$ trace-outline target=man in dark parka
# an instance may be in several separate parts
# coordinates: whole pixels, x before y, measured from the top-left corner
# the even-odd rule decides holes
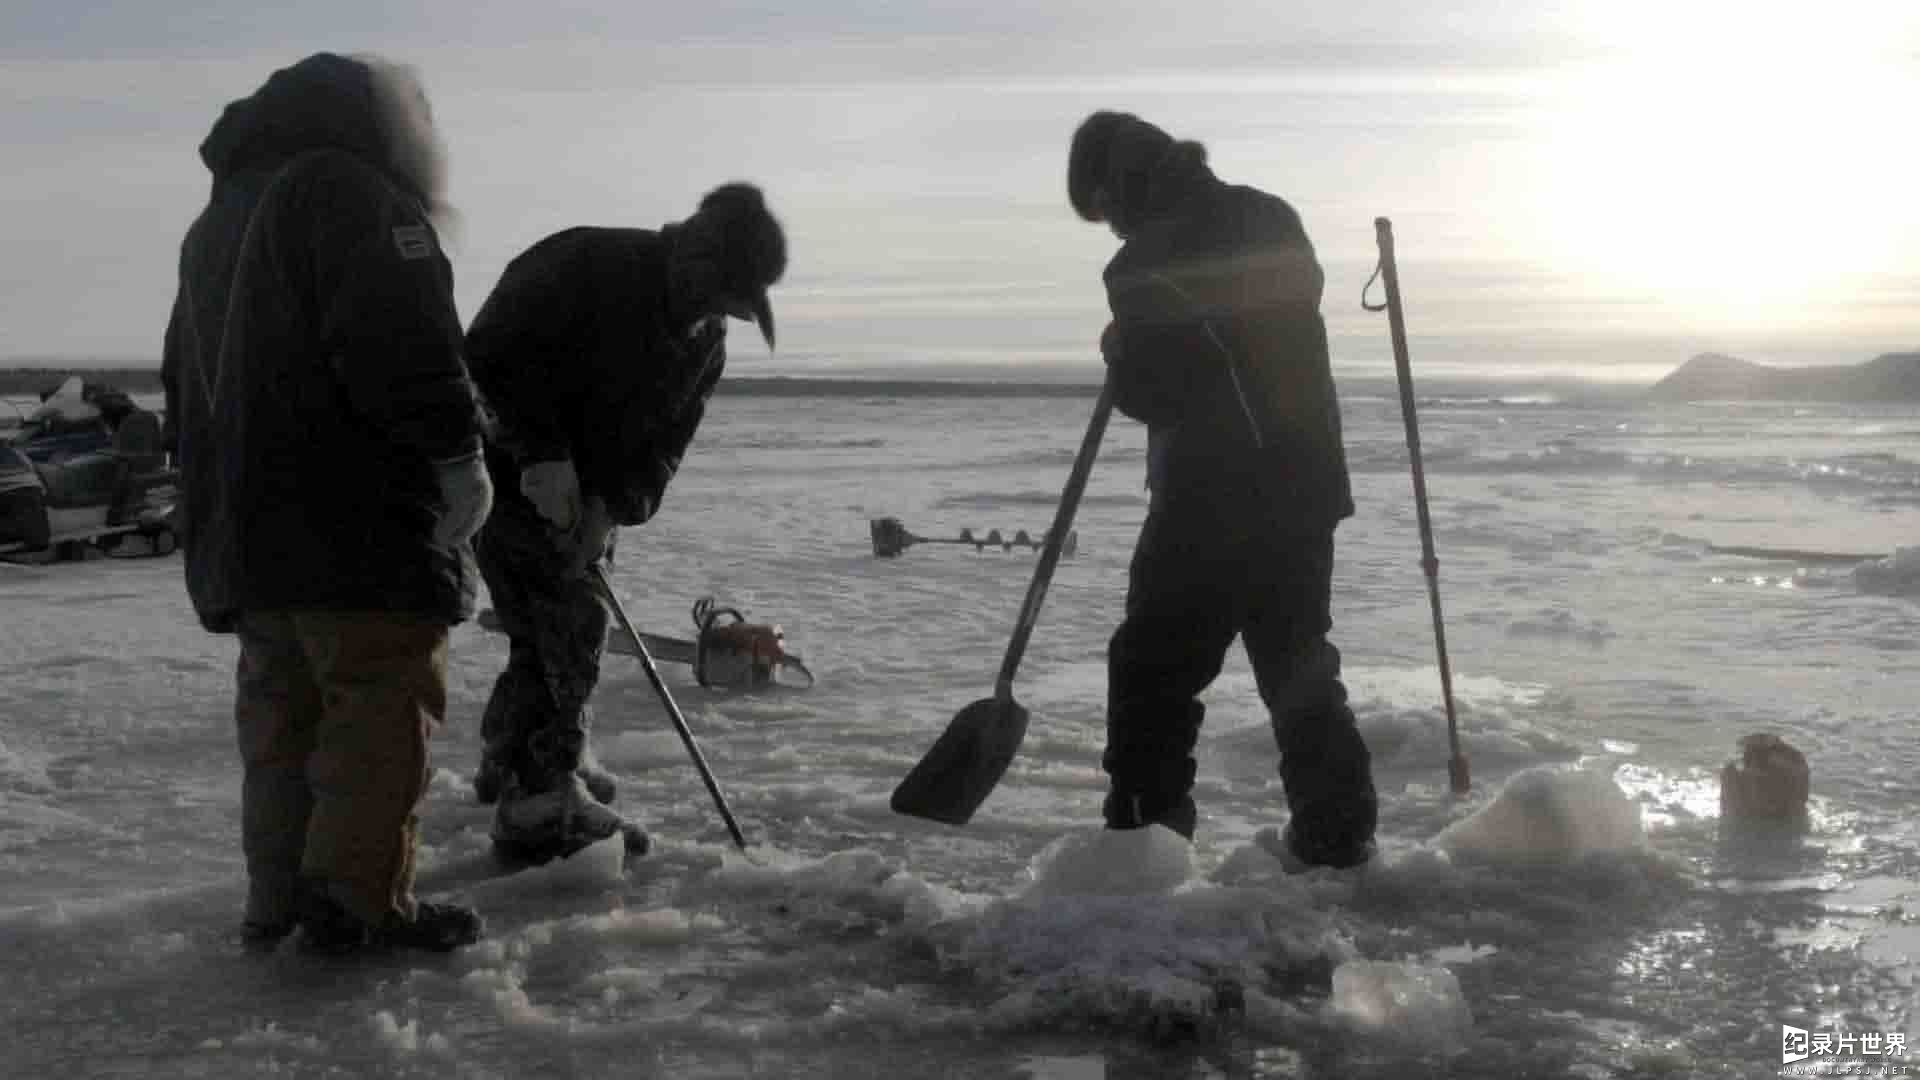
[[[488,511],[491,489],[480,458],[480,411],[463,363],[451,273],[433,223],[442,196],[443,159],[420,84],[410,70],[383,60],[319,53],[274,73],[254,94],[228,105],[199,150],[213,178],[211,195],[180,247],[179,288],[163,347],[167,440],[182,470],[185,584],[204,628],[240,637],[236,715],[243,774],[242,830],[250,883],[244,929],[248,942],[268,946],[301,924],[306,945],[331,950],[377,944],[449,949],[478,939],[480,920],[465,907],[417,902],[412,892],[417,809],[427,787],[427,736],[445,717],[448,628],[471,614],[475,589],[469,540]]]
[[[1377,816],[1369,755],[1348,705],[1337,649],[1328,641],[1335,528],[1354,511],[1320,301],[1324,276],[1297,213],[1283,200],[1255,189],[1221,182],[1207,167],[1205,151],[1128,113],[1098,112],[1086,119],[1073,136],[1068,169],[1069,199],[1083,220],[1108,223],[1124,242],[1103,273],[1113,318],[1101,342],[1119,411],[1148,425],[1150,506],[1131,565],[1125,617],[1110,642],[1106,821],[1117,829],[1160,823],[1191,837],[1195,824],[1193,752],[1205,710],[1196,698],[1215,678],[1235,637],[1243,639],[1274,728],[1291,819],[1284,837],[1292,856],[1311,865],[1351,866],[1368,859]]]

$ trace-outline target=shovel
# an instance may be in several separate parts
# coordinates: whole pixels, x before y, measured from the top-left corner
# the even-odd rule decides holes
[[[958,713],[933,746],[894,790],[890,806],[895,812],[957,826],[966,824],[1002,778],[1026,733],[1030,714],[1013,699],[1012,682],[1038,616],[1101,442],[1112,407],[1113,390],[1110,381],[1103,386],[1038,562],[991,696],[971,703]]]

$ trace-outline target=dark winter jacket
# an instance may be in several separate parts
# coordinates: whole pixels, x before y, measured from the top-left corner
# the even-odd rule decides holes
[[[433,465],[479,450],[478,405],[463,366],[450,269],[416,192],[392,162],[370,71],[356,61],[322,53],[276,73],[253,95],[229,105],[199,150],[214,179],[210,202],[189,229],[180,253],[179,288],[165,340],[163,372],[169,433],[183,476],[186,585],[205,627],[230,632],[244,610],[374,610],[458,620],[471,614],[475,581],[470,550],[435,547],[431,540],[438,494]]]
[[[469,329],[466,340],[468,361],[490,415],[490,442],[496,463],[504,457],[514,466],[572,458],[584,495],[602,497],[616,523],[640,525],[653,515],[703,417],[706,403],[725,368],[724,325],[720,320],[695,321],[670,311],[667,264],[677,226],[658,231],[577,226],[551,235],[513,259]]]
[[[1298,216],[1285,201],[1249,187],[1223,184],[1201,166],[1166,209],[1131,235],[1104,271],[1113,321],[1102,342],[1119,411],[1149,425],[1151,482],[1157,507],[1198,500],[1231,504],[1257,498],[1306,528],[1329,528],[1353,512],[1339,410],[1320,310],[1323,274]]]

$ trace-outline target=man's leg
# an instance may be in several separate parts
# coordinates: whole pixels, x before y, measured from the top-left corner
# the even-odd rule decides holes
[[[523,637],[510,637],[508,664],[496,679],[483,713],[481,728],[482,744],[481,760],[473,780],[476,797],[484,806],[496,803],[506,789],[516,784],[514,777],[526,767],[526,745],[529,734],[544,725],[551,708],[545,677],[531,641]],[[495,611],[501,611],[499,593],[495,593]]]
[[[250,881],[243,926],[249,941],[267,945],[290,932],[299,913],[299,879],[313,800],[305,772],[322,714],[321,695],[295,633],[292,617],[282,613],[246,612],[237,627],[241,648],[237,671],[236,730],[243,767],[242,837]]]
[[[498,677],[482,722],[483,758],[474,786],[482,802],[494,802],[509,785],[524,794],[550,791],[575,772],[583,774],[596,798],[610,802],[614,795],[613,779],[595,767],[585,747],[591,718],[587,703],[597,683],[608,617],[587,579],[566,574],[567,556],[529,502],[516,494],[498,501],[476,544],[476,556],[495,608],[511,641],[508,668]]]
[[[307,877],[325,882],[328,897],[367,926],[412,922],[417,911],[412,889],[418,808],[428,783],[427,740],[446,713],[447,626],[441,621],[381,613],[300,613],[294,618],[323,695],[324,715],[307,769],[314,800],[302,868]]]
[[[1179,516],[1157,509],[1148,515],[1132,560],[1125,618],[1109,643],[1108,740],[1102,763],[1111,780],[1103,811],[1109,828],[1131,828],[1159,822],[1191,838],[1197,817],[1191,794],[1196,768],[1193,752],[1205,710],[1197,697],[1217,675],[1237,629],[1237,600],[1232,582],[1216,581],[1223,538],[1209,517]]]
[[[651,844],[644,830],[606,807],[604,799],[612,796],[612,780],[594,766],[587,742],[590,718],[587,700],[596,686],[608,615],[586,579],[559,577],[549,581],[535,605],[533,642],[545,680],[545,724],[527,734],[524,753],[502,797],[492,833],[496,851],[508,858],[538,863],[572,854],[588,845],[622,832],[628,855],[644,855]],[[595,776],[603,780],[595,791]]]
[[[528,501],[515,492],[497,501],[475,549],[493,601],[511,641],[509,666],[497,682],[482,725],[486,746],[475,792],[485,801],[499,800],[491,833],[496,852],[509,859],[537,863],[572,854],[587,845],[624,832],[628,854],[643,854],[650,846],[645,831],[604,806],[615,794],[613,778],[597,767],[588,748],[590,721],[589,700],[597,684],[609,615],[587,577],[568,574],[568,555]]]
[[[533,612],[535,583],[552,556],[544,523],[517,489],[517,477],[497,466],[491,453],[488,458],[496,491],[495,506],[474,541],[475,556],[495,612],[509,640],[509,663],[497,678],[482,717],[482,757],[474,779],[475,794],[483,804],[493,804],[525,764],[528,736],[546,724],[551,703],[534,638]]]
[[[610,616],[589,579],[557,573],[539,582],[533,605],[533,640],[552,706],[544,725],[530,734],[528,746],[532,775],[523,777],[534,791],[549,790],[567,781],[585,763],[591,716],[588,703],[597,684]]]
[[[1263,545],[1262,557],[1248,561],[1251,601],[1243,634],[1259,687],[1270,714],[1280,754],[1279,769],[1291,813],[1287,839],[1295,855],[1311,865],[1352,866],[1369,858],[1377,816],[1377,798],[1372,781],[1370,754],[1358,730],[1340,674],[1340,653],[1328,640],[1334,539],[1330,531],[1306,536],[1281,534]]]

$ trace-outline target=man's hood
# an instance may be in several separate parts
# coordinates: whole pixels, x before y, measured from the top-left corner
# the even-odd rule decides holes
[[[228,105],[200,147],[201,158],[216,177],[229,175],[247,166],[286,159],[305,151],[331,147],[349,151],[384,164],[389,157],[382,131],[372,69],[358,60],[330,53],[318,53],[277,71],[253,94]]]

